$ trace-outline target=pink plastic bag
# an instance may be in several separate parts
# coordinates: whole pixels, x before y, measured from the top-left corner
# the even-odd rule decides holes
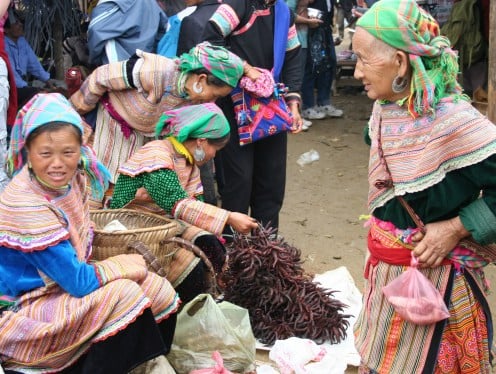
[[[223,360],[220,353],[217,351],[212,352],[212,357],[216,364],[214,367],[210,368],[200,369],[191,371],[190,374],[233,374],[223,366]]]
[[[412,254],[411,266],[403,273],[387,285],[382,290],[387,300],[391,303],[395,310],[404,320],[420,325],[428,325],[449,317],[449,313],[444,301],[440,293],[434,286],[431,281],[418,270],[418,261]]]

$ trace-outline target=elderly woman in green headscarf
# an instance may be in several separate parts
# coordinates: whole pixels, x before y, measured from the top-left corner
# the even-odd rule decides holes
[[[491,373],[492,320],[486,297],[489,285],[485,282],[483,267],[496,259],[496,148],[496,127],[473,108],[457,82],[458,65],[456,53],[451,49],[449,40],[440,35],[437,22],[413,0],[380,0],[358,20],[352,46],[357,58],[355,77],[363,82],[367,96],[375,101],[367,132],[367,139],[370,145],[368,209],[371,215],[365,276],[364,304],[355,326],[355,342],[362,359],[361,373]],[[412,255],[420,264],[419,269],[440,293],[449,315],[426,324],[397,312],[381,290],[405,271],[411,263]],[[433,310],[420,308],[423,318],[433,315]]]
[[[210,261],[216,273],[221,272],[226,260],[225,249],[220,238],[225,225],[229,225],[235,230],[242,233],[248,233],[258,225],[254,219],[243,213],[231,212],[203,202],[203,191],[198,167],[209,161],[230,139],[229,125],[221,110],[213,103],[199,104],[165,112],[157,124],[156,135],[160,139],[149,142],[133,154],[118,170],[119,174],[111,201],[110,208],[128,208],[169,215],[183,223],[182,237],[192,242],[202,250]],[[183,249],[176,254],[168,272],[167,277],[179,293],[183,302],[189,301],[196,295],[205,291],[205,264],[189,251]]]
[[[201,43],[178,58],[170,59],[154,54],[137,51],[137,55],[128,60],[100,66],[86,79],[79,91],[73,94],[70,100],[80,114],[86,114],[98,106],[94,131],[93,147],[99,159],[111,173],[111,183],[115,183],[118,167],[153,136],[155,125],[163,112],[182,106],[194,103],[210,102],[229,94],[243,74],[243,61],[223,47],[214,46],[208,43]]]

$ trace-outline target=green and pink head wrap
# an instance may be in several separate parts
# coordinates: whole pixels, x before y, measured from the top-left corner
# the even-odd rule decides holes
[[[441,98],[451,95],[462,97],[461,88],[457,81],[458,68],[457,55],[450,47],[450,41],[445,37],[440,35],[440,30],[439,26],[432,16],[420,7],[415,0],[379,0],[357,21],[357,27],[361,27],[378,39],[395,48],[408,54],[412,69],[411,94],[408,100],[408,110],[414,117],[432,112]]]
[[[185,72],[201,69],[205,69],[211,73],[211,74],[224,82],[231,87],[235,87],[243,74],[243,61],[236,55],[221,46],[215,46],[206,41],[195,46],[187,53],[182,54],[180,57],[180,69]]]
[[[161,116],[157,125],[155,133],[157,137],[162,136],[173,136],[181,143],[190,138],[219,139],[227,135],[230,131],[229,123],[220,108],[213,103],[203,103],[205,104],[194,105],[182,107],[174,110],[167,111]]]
[[[47,93],[36,95],[19,110],[11,134],[10,147],[8,152],[7,161],[7,167],[10,174],[14,175],[21,169],[27,161],[26,155],[23,151],[28,137],[34,130],[44,125],[55,122],[62,122],[70,124],[78,129],[82,135],[84,131],[83,122],[80,116],[73,108],[67,99],[59,93]],[[89,146],[81,145],[81,164],[83,168],[88,174],[90,178],[92,192],[95,197],[102,197],[107,188],[110,175],[106,168],[98,161],[94,152]]]

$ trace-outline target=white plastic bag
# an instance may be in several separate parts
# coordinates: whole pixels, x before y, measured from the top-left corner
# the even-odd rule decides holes
[[[248,310],[225,301],[218,303],[208,294],[200,294],[184,306],[178,316],[175,333],[172,346],[167,358],[178,374],[186,374],[194,370],[214,367],[216,363],[212,358],[212,352],[217,351],[221,354],[225,368],[233,372],[243,372],[253,370],[255,361],[255,339],[251,327]]]
[[[283,340],[277,340],[274,345],[269,354],[269,358],[277,364],[281,374],[344,374],[347,367],[346,362],[339,357],[329,354],[324,346],[319,346],[311,340],[293,337]]]

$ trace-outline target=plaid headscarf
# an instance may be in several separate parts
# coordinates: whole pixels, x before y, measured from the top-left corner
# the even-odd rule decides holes
[[[10,147],[8,152],[7,163],[8,170],[11,175],[16,174],[23,167],[27,160],[23,150],[27,138],[35,129],[46,124],[54,122],[62,122],[70,124],[74,126],[83,134],[84,130],[81,117],[73,108],[67,99],[59,93],[51,93],[41,94],[36,95],[21,108],[18,113],[11,134]],[[85,145],[81,145],[81,162],[83,169],[90,175],[92,194],[96,197],[103,197],[103,194],[108,187],[108,183],[110,175],[106,168],[98,161],[93,150]]]
[[[205,104],[194,105],[182,107],[174,110],[167,111],[161,116],[157,125],[155,133],[157,137],[162,136],[173,136],[181,143],[190,138],[197,138],[218,139],[227,135],[230,131],[229,124],[223,113],[219,107],[213,103],[203,103]]]
[[[235,87],[243,74],[243,61],[236,55],[221,46],[215,46],[206,41],[195,46],[187,53],[182,54],[180,57],[180,67],[182,71],[187,72],[199,69],[205,69],[213,75],[224,82],[231,87]]]
[[[457,81],[458,68],[457,55],[450,47],[450,41],[445,37],[440,35],[439,26],[432,16],[420,7],[415,0],[382,0],[375,3],[357,22],[357,27],[361,27],[378,39],[397,49],[407,52],[412,69],[411,94],[408,100],[408,110],[415,117],[433,112],[440,99],[447,96],[454,95],[462,98],[461,88]]]

